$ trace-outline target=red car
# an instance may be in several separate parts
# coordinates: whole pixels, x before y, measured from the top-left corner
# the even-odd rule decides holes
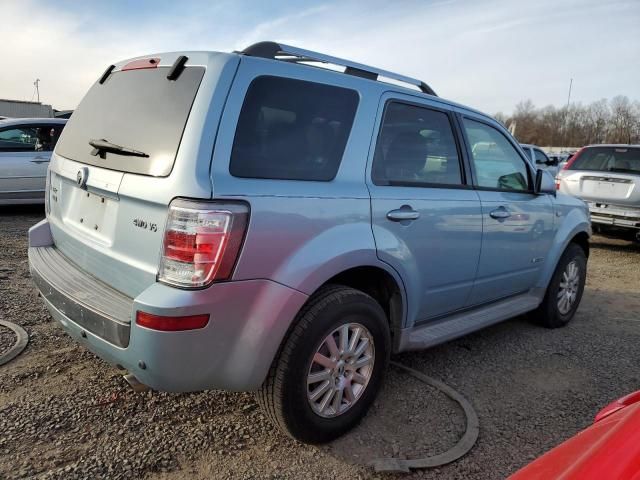
[[[553,479],[572,480],[640,480],[640,390],[609,404],[596,415],[594,424],[545,454],[511,476],[509,480],[549,480]]]

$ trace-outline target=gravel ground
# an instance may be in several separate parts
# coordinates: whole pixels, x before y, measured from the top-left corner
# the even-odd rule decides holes
[[[0,358],[5,353],[16,343],[17,339],[16,335],[12,330],[7,327],[0,325]]]
[[[23,326],[30,334],[30,344],[18,358],[0,368],[0,478],[74,479],[79,478],[137,478],[170,480],[224,478],[334,479],[375,478],[442,478],[501,479],[589,424],[597,410],[613,399],[640,388],[640,352],[637,347],[640,340],[640,247],[628,241],[597,236],[593,238],[587,287],[580,310],[569,327],[549,332],[520,317],[427,351],[400,355],[395,359],[446,382],[466,396],[476,408],[480,421],[480,439],[469,455],[449,466],[405,475],[374,474],[365,464],[368,459],[384,456],[416,457],[438,453],[453,445],[465,427],[461,410],[441,393],[392,368],[382,392],[365,421],[351,433],[328,446],[312,447],[293,442],[272,428],[250,395],[217,391],[192,394],[134,393],[127,388],[119,372],[72,342],[50,318],[31,285],[26,258],[26,230],[42,217],[41,208],[0,209],[0,316]]]

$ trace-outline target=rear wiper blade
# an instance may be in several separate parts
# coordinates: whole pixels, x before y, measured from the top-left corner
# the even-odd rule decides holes
[[[99,156],[103,159],[106,158],[106,152],[126,156],[132,156],[148,158],[150,156],[143,152],[109,142],[105,139],[92,139],[88,142],[94,149],[90,155]]]

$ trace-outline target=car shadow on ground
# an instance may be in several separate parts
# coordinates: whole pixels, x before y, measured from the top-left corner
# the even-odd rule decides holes
[[[640,241],[635,239],[635,232],[630,231],[630,232],[594,232],[594,234],[589,241],[592,248],[600,248],[612,251],[625,253],[630,251],[635,252],[640,252]]]
[[[36,205],[0,205],[0,215],[5,217],[9,216],[13,216],[36,215],[41,214],[44,219],[45,214],[44,205],[42,204],[38,204]]]

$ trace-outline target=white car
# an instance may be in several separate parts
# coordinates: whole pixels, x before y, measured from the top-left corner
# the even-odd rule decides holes
[[[592,145],[583,148],[575,154],[557,174],[556,180],[559,191],[581,198],[589,204],[592,224],[632,230],[636,232],[636,236],[640,241],[640,145]]]
[[[66,119],[36,118],[34,119],[12,119],[0,120],[0,205],[19,204],[31,204],[44,203],[47,169],[53,149],[67,121]]]

